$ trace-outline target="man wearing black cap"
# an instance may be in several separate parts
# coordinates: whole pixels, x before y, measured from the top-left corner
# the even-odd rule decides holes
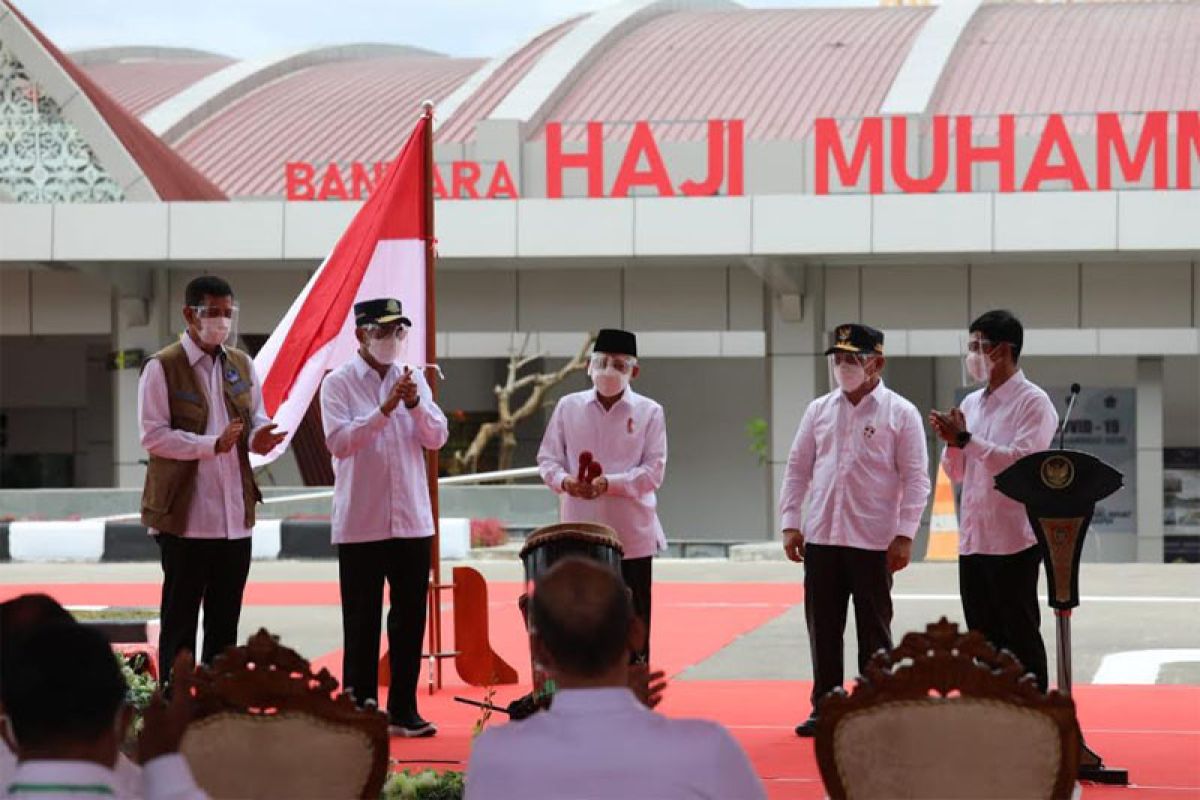
[[[321,407],[327,446],[334,459],[335,482],[331,536],[338,552],[344,638],[343,685],[360,705],[377,699],[382,591],[387,581],[390,603],[387,624],[391,681],[387,708],[392,732],[405,737],[432,736],[437,729],[418,715],[416,696],[424,631],[434,523],[428,490],[424,451],[441,449],[448,437],[448,424],[420,370],[399,362],[410,321],[404,316],[399,299],[383,298],[354,304],[358,354],[326,377],[321,388]]]
[[[598,333],[588,370],[594,389],[566,395],[558,403],[548,425],[538,455],[540,473],[547,486],[560,495],[560,517],[562,522],[590,522],[608,525],[618,533],[624,550],[623,576],[633,595],[634,610],[646,625],[646,645],[638,659],[648,663],[653,556],[666,548],[665,536],[656,511],[656,492],[663,482],[667,453],[665,421],[662,405],[632,391],[629,383],[639,375],[636,337],[631,332],[605,328]]]
[[[848,601],[853,597],[860,675],[871,655],[880,649],[891,649],[892,574],[909,564],[911,545],[930,491],[926,443],[920,415],[911,402],[885,387],[880,377],[885,362],[882,332],[859,323],[839,325],[827,354],[836,389],[812,402],[806,410],[790,452],[781,492],[780,507],[785,553],[790,560],[805,563],[805,610],[813,666],[812,713],[796,730],[797,736],[814,736],[819,699],[843,683],[843,641]]]

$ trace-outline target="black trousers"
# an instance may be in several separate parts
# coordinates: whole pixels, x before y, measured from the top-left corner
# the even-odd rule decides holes
[[[826,693],[844,685],[844,635],[849,600],[853,599],[858,648],[858,669],[861,674],[870,658],[878,649],[892,649],[891,626],[893,611],[891,596],[892,574],[888,567],[886,552],[840,546],[807,544],[805,548],[804,601],[814,675],[811,703],[815,713],[819,701]]]
[[[163,579],[160,615],[159,662],[161,676],[168,677],[178,651],[185,649],[195,653],[199,610],[204,605],[204,641],[200,661],[210,665],[215,657],[225,649],[236,644],[244,590],[251,562],[251,539],[191,539],[168,534],[155,535],[160,550]]]
[[[391,675],[388,708],[390,714],[403,718],[417,713],[416,694],[425,631],[431,559],[432,538],[395,539],[337,545],[344,640],[343,689],[352,693],[359,704],[378,698],[378,670],[384,581],[388,586],[390,607],[387,618],[389,665]]]
[[[995,647],[1011,651],[1027,670],[1036,676],[1039,688],[1044,692],[1048,686],[1048,671],[1046,650],[1040,630],[1040,607],[1038,595],[1038,578],[1042,560],[1042,550],[1039,544],[1012,555],[964,555],[959,557],[959,582],[965,618],[969,629],[980,631]]]
[[[652,597],[652,574],[653,556],[638,558],[622,560],[622,576],[626,584],[631,589],[634,612],[643,622],[646,632],[646,642],[642,651],[633,655],[633,660],[649,664]]]

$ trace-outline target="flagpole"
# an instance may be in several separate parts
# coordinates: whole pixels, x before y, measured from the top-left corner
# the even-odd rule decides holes
[[[432,365],[437,363],[436,331],[435,270],[436,253],[434,216],[433,100],[425,100],[422,105],[426,128],[424,140],[425,184],[425,273],[426,378],[436,402],[438,392],[438,373]],[[441,613],[441,591],[443,590],[440,553],[440,516],[438,478],[439,460],[437,451],[427,451],[427,479],[434,526],[431,558],[432,580],[429,598],[430,648],[434,678],[430,691],[443,688],[443,647]]]

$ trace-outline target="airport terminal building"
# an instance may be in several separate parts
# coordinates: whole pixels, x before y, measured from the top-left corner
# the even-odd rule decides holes
[[[789,446],[806,403],[829,389],[824,343],[839,322],[864,321],[886,331],[886,382],[923,409],[952,406],[963,390],[962,344],[969,321],[989,308],[1011,308],[1026,324],[1023,368],[1060,403],[1073,381],[1084,387],[1066,442],[1114,463],[1127,485],[1096,513],[1086,557],[1106,561],[1200,560],[1200,6],[1189,2],[948,2],[940,5],[752,10],[724,0],[628,0],[564,21],[488,60],[454,58],[407,45],[344,44],[243,62],[215,53],[144,46],[64,53],[11,0],[0,0],[0,488],[140,486],[144,472],[135,411],[138,364],[179,332],[183,285],[198,273],[218,273],[232,282],[240,304],[239,334],[252,352],[270,333],[407,137],[427,97],[436,103],[437,346],[442,369],[441,404],[457,423],[452,448],[495,411],[493,388],[515,350],[554,366],[578,351],[588,331],[614,325],[638,332],[643,368],[637,387],[666,407],[671,457],[659,504],[669,539],[762,540],[776,533],[774,504]],[[302,464],[291,454],[270,467],[267,485],[302,486]],[[521,428],[517,465],[531,464],[547,411]],[[585,387],[577,373],[560,390]]]

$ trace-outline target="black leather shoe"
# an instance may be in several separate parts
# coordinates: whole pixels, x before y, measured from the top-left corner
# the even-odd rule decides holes
[[[389,714],[389,733],[406,738],[418,738],[434,736],[437,732],[436,726],[415,714],[403,717]]]
[[[805,738],[811,738],[815,736],[817,721],[817,717],[815,713],[795,728],[795,733],[798,737]]]

